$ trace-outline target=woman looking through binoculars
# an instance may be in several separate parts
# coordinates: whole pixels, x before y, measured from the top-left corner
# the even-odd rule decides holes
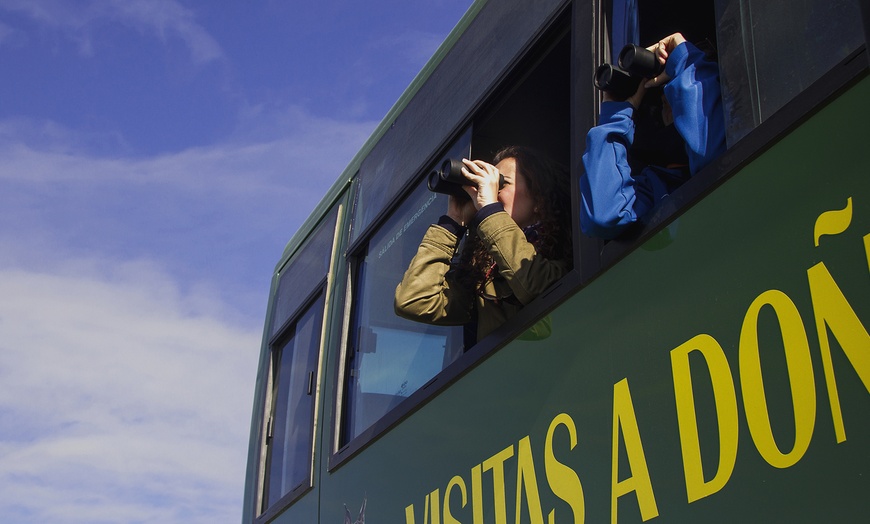
[[[571,215],[569,177],[565,169],[534,151],[524,147],[512,146],[503,149],[496,154],[492,164],[478,160],[463,160],[462,174],[473,185],[463,186],[469,198],[450,195],[447,213],[428,229],[395,294],[395,311],[399,316],[420,322],[442,325],[462,325],[476,321],[478,339],[492,331],[571,269],[572,251],[570,220]],[[457,263],[452,263],[467,230],[469,234]],[[505,181],[500,190],[500,174]]]

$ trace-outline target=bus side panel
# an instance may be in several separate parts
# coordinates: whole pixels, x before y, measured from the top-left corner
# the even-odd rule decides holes
[[[363,503],[368,522],[414,523],[543,522],[605,521],[640,522],[654,517],[669,522],[858,521],[870,513],[870,375],[870,338],[870,167],[866,140],[870,80],[864,79],[675,220],[661,238],[654,238],[545,317],[552,332],[543,338],[524,336],[500,350],[344,465],[321,477],[321,523],[343,523],[346,504],[355,520]]]

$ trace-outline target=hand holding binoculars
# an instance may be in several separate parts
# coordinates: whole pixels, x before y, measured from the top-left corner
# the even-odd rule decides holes
[[[456,196],[460,198],[470,198],[468,194],[461,186],[473,186],[474,183],[462,174],[463,162],[457,159],[445,159],[439,169],[432,171],[428,177],[428,187],[430,191],[438,193]],[[500,173],[499,176],[499,189],[503,188],[505,184],[504,176]]]
[[[618,57],[619,68],[606,63],[599,66],[596,70],[594,78],[594,84],[598,89],[610,93],[615,99],[624,100],[635,94],[642,79],[653,79],[664,71],[664,64],[660,63],[655,52],[633,44],[628,44],[621,51]]]

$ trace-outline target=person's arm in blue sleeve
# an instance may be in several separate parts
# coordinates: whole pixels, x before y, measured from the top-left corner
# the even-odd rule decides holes
[[[588,131],[586,139],[586,149],[582,159],[585,173],[580,177],[581,201],[581,227],[587,235],[610,239],[616,236],[636,221],[652,204],[639,197],[635,187],[636,183],[632,176],[627,154],[634,138],[633,105],[628,102],[605,101],[602,106],[599,124]]]
[[[706,59],[703,52],[689,42],[683,42],[675,47],[668,56],[665,71],[671,79],[663,88],[674,117],[674,124],[686,143],[690,171],[693,175],[702,169],[718,156],[725,151],[725,128],[718,65]]]

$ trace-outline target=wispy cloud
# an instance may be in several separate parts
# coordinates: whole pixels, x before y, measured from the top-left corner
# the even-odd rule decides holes
[[[261,317],[270,274],[287,241],[321,199],[374,128],[374,122],[356,123],[316,118],[297,108],[250,109],[238,135],[224,143],[153,157],[104,156],[88,150],[86,138],[67,139],[78,134],[51,123],[0,123],[0,218],[0,263],[31,267],[66,258],[98,258],[119,261],[144,258],[158,261],[166,271],[189,284],[211,287],[225,300],[233,300]],[[257,112],[268,113],[268,123]]]
[[[173,37],[182,40],[189,50],[192,60],[199,65],[222,57],[222,50],[217,41],[196,21],[195,13],[175,0],[90,0],[72,3],[62,0],[0,0],[0,9],[18,13],[31,19],[44,27],[62,32],[77,44],[81,52],[88,55],[97,52],[93,43],[93,34],[102,24],[111,23],[122,24],[144,34],[149,34],[158,38],[164,43]]]
[[[234,522],[239,520],[253,389],[269,275],[287,241],[368,136],[375,123],[350,123],[316,118],[297,107],[249,107],[237,135],[221,144],[155,157],[105,156],[88,146],[91,139],[51,122],[21,120],[0,122],[0,312],[0,486],[0,513],[11,522],[105,523],[128,522]]]
[[[9,522],[224,522],[237,520],[244,477],[244,449],[246,445],[259,334],[250,329],[235,327],[210,311],[202,311],[200,297],[182,292],[172,278],[142,262],[119,265],[112,271],[79,263],[74,271],[48,273],[23,269],[0,269],[0,414],[0,485],[0,508]]]

